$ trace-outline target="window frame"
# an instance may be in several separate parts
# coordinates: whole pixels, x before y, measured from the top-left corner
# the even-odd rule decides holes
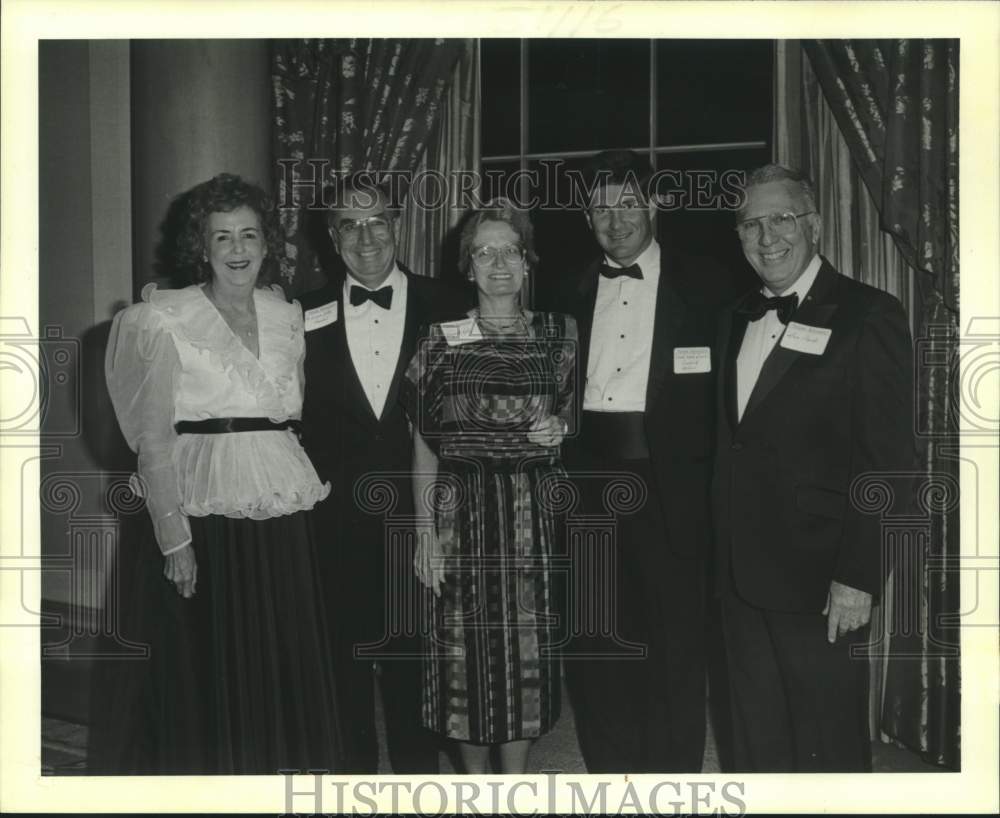
[[[608,146],[586,150],[531,152],[527,149],[530,123],[528,94],[530,77],[529,38],[520,38],[519,83],[519,117],[520,121],[518,153],[485,155],[480,152],[480,164],[518,161],[520,195],[522,202],[529,199],[529,178],[527,174],[529,163],[536,160],[584,158],[604,149],[628,149],[647,156],[651,165],[655,168],[657,156],[664,154],[711,152],[748,149],[766,149],[770,143],[773,154],[773,140],[759,140],[684,144],[676,145],[658,145],[657,124],[658,120],[657,44],[662,38],[649,38],[649,81],[648,144],[641,146]],[[482,48],[477,51],[480,64],[478,73],[479,93],[479,117],[482,122],[484,99],[482,84]]]

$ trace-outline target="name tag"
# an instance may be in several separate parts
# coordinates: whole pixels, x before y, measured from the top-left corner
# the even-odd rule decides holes
[[[338,317],[338,302],[334,301],[322,306],[305,311],[304,316],[304,327],[306,332],[314,330],[330,324],[336,321]]]
[[[678,347],[673,350],[673,374],[684,374],[707,373],[711,371],[711,355],[709,347]]]
[[[444,337],[449,346],[455,346],[480,340],[483,338],[477,319],[469,318],[462,320],[445,322],[440,325]]]
[[[817,327],[790,321],[780,341],[780,347],[812,355],[823,355],[833,331],[829,328]]]

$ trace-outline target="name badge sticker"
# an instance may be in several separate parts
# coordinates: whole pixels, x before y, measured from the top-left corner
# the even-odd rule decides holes
[[[473,318],[442,323],[440,326],[443,334],[449,346],[455,346],[481,340],[483,337],[477,321]]]
[[[812,326],[790,321],[780,341],[781,347],[795,351],[818,356],[824,353],[832,333],[830,328]]]
[[[711,372],[711,353],[709,347],[676,347],[673,351],[673,374],[694,374]]]
[[[322,306],[305,311],[304,316],[304,330],[308,332],[323,327],[335,322],[338,318],[338,303],[334,301]]]

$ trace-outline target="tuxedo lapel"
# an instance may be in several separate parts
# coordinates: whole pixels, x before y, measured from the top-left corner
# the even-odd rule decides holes
[[[407,300],[402,340],[397,363],[390,386],[383,411],[383,417],[387,414],[390,408],[397,401],[401,381],[416,351],[418,333],[427,311],[420,284],[416,276],[403,269],[403,274],[407,276]]]
[[[578,306],[576,312],[578,336],[578,357],[581,375],[581,385],[585,382],[588,365],[588,361],[593,325],[593,321],[599,278],[599,262],[594,262],[586,271],[577,291]]]
[[[724,334],[720,347],[720,364],[724,369],[724,375],[722,393],[725,415],[731,430],[735,431],[739,424],[738,395],[737,385],[738,381],[738,369],[737,362],[739,353],[745,334],[748,322],[746,317],[734,311],[724,325],[723,330]]]
[[[828,326],[831,318],[836,309],[836,303],[828,298],[837,274],[825,260],[808,295],[791,317],[791,321],[814,326]],[[780,339],[765,361],[753,390],[750,395],[743,416],[743,421],[765,401],[775,387],[787,374],[794,364],[807,354],[782,347]]]
[[[667,277],[668,260],[666,251],[664,247],[661,251],[661,266],[657,290],[654,317],[654,327],[645,405],[648,410],[655,405],[656,400],[666,381],[672,365],[673,351],[683,317],[679,300]]]
[[[748,399],[741,423],[745,421],[766,398],[802,353],[780,347],[780,342],[772,350],[766,359],[762,367],[756,383]]]
[[[334,383],[339,383],[342,389],[342,399],[345,407],[362,421],[368,423],[376,423],[377,419],[365,393],[352,358],[346,332],[346,313],[343,298],[343,288],[339,288],[337,293],[338,313],[340,320],[335,322],[331,340],[333,347],[331,359],[340,363],[340,373],[334,373],[339,378]]]

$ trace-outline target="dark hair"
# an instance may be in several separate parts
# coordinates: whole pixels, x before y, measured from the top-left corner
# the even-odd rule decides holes
[[[338,174],[330,185],[324,189],[323,200],[327,207],[325,218],[327,228],[333,228],[335,219],[339,210],[344,208],[349,201],[352,194],[359,194],[358,201],[361,205],[370,200],[373,206],[381,198],[388,216],[393,219],[397,217],[397,207],[387,186],[381,183],[376,174],[366,171],[359,171],[349,174]]]
[[[273,280],[272,270],[278,267],[282,245],[277,214],[272,200],[262,188],[233,174],[223,173],[194,187],[179,198],[178,204],[182,210],[181,226],[175,241],[175,264],[179,271],[185,272],[191,281],[199,283],[211,280],[211,268],[206,259],[205,233],[210,214],[220,212],[230,212],[244,206],[253,210],[258,216],[267,251],[258,279],[259,287]]]
[[[648,203],[650,196],[650,185],[654,172],[649,160],[645,156],[629,150],[607,150],[592,156],[585,166],[584,177],[591,191],[595,192],[601,187],[611,184],[634,187]]]
[[[751,187],[777,181],[788,182],[794,187],[810,209],[818,213],[814,186],[808,176],[796,169],[777,164],[767,164],[751,171],[747,174],[746,183],[743,188],[743,200],[741,206],[737,211],[737,219],[742,213],[746,203],[746,192]]]
[[[527,211],[515,208],[509,200],[501,198],[489,201],[483,208],[473,211],[464,223],[460,236],[459,257],[459,269],[467,277],[471,267],[471,256],[475,234],[480,226],[487,222],[501,222],[509,225],[518,236],[518,240],[525,253],[526,260],[530,265],[539,261],[534,249],[533,228]]]

